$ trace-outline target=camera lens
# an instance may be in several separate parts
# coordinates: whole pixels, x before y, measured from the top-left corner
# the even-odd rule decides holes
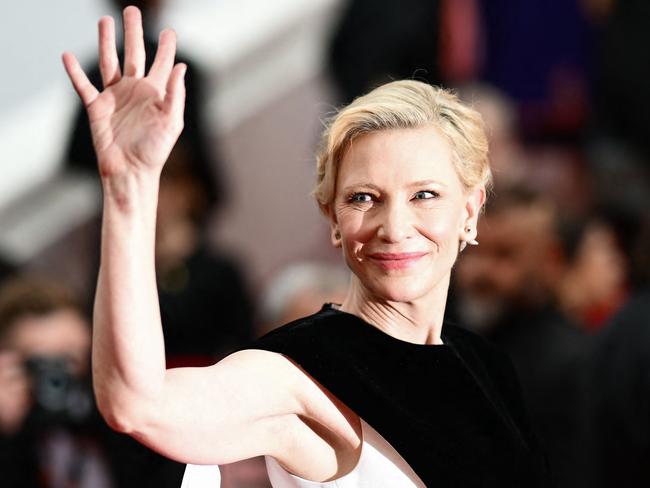
[[[92,413],[93,404],[91,389],[86,386],[81,379],[72,374],[69,363],[65,358],[51,357],[32,357],[26,363],[27,370],[31,376],[34,401],[38,416],[41,420],[50,423],[80,424]]]

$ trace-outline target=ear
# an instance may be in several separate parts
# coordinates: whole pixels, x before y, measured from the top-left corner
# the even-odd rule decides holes
[[[341,240],[341,236],[336,215],[334,211],[331,207],[331,205],[320,205],[320,209],[327,218],[330,226],[330,237],[332,245],[336,248],[341,248],[342,245]]]
[[[468,242],[476,240],[477,236],[477,224],[480,213],[486,199],[486,192],[485,187],[479,186],[468,193],[465,207],[464,218],[462,222],[461,239]]]

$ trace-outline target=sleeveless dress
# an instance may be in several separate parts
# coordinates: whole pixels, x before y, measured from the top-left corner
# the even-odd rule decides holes
[[[386,461],[394,450],[403,461],[402,473],[412,472],[416,475],[394,488],[418,486],[471,488],[475,487],[530,488],[550,486],[546,459],[530,426],[524,407],[520,388],[513,366],[507,357],[479,336],[449,323],[444,323],[441,335],[444,345],[413,344],[394,338],[356,316],[339,310],[328,303],[317,313],[281,327],[254,342],[248,349],[259,349],[279,353],[288,357],[359,416],[370,434],[368,439],[383,440],[380,467],[366,472],[363,445],[361,461],[349,476],[328,484],[308,482],[288,473],[273,459],[266,459],[271,479],[275,476],[274,488],[314,487],[353,488],[390,485],[372,484],[374,470],[392,469]],[[205,485],[184,485],[183,488],[215,487],[219,484]]]

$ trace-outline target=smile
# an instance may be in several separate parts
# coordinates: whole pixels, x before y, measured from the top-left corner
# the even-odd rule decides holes
[[[375,263],[386,270],[405,269],[414,266],[422,257],[427,255],[429,253],[423,252],[408,252],[404,253],[372,253],[367,256]]]

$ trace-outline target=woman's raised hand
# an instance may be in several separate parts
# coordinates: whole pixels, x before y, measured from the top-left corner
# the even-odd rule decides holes
[[[101,93],[91,84],[74,55],[63,53],[63,64],[75,88],[87,110],[100,173],[104,179],[140,173],[150,173],[159,174],[182,129],[185,93],[184,78],[186,66],[182,64],[174,65],[176,46],[176,36],[172,30],[165,30],[161,33],[157,53],[149,73],[145,76],[145,53],[141,13],[136,7],[127,7],[123,13],[124,21],[125,51],[123,72],[120,68],[115,41],[115,26],[112,17],[102,17],[99,22],[99,65],[104,87]]]

